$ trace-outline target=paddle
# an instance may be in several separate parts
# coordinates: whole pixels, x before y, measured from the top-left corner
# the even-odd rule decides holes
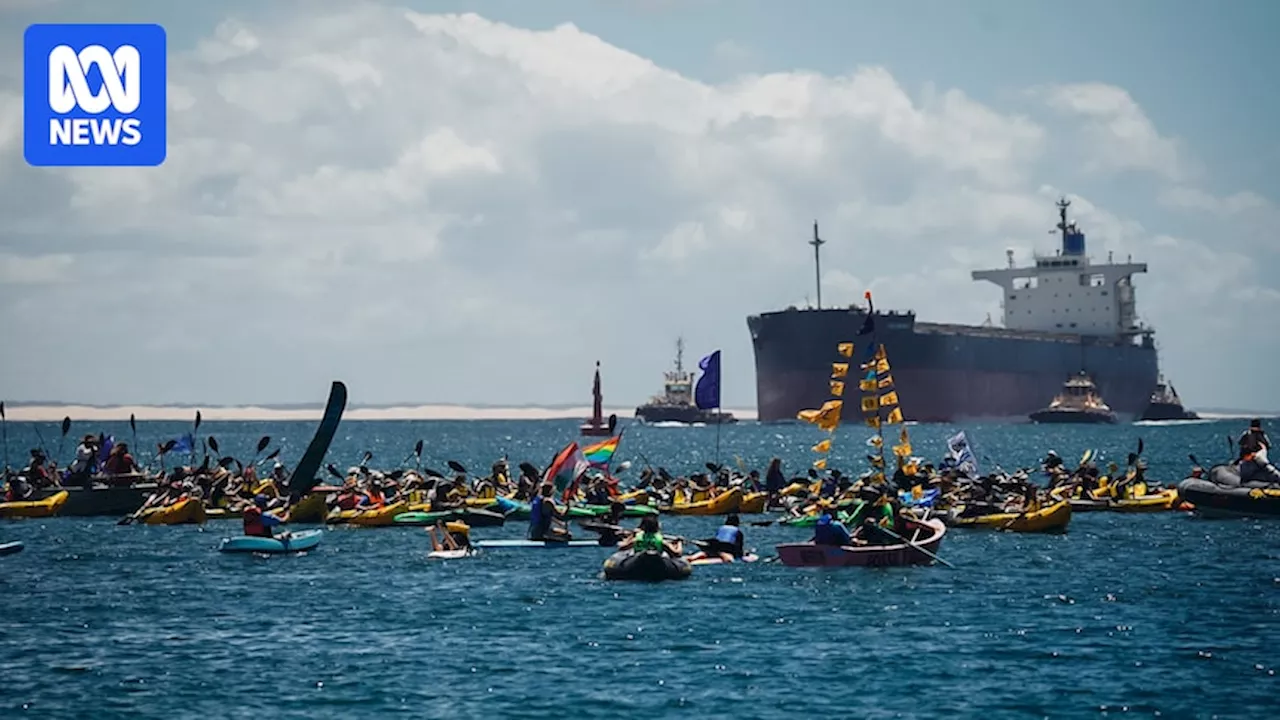
[[[159,499],[164,496],[164,492],[157,488],[138,509],[130,515],[124,517],[116,523],[119,526],[125,526],[130,524],[137,520],[145,511],[154,506]]]
[[[201,412],[197,409],[195,416],[193,428],[191,435],[193,439],[197,436],[199,428],[202,422],[202,417]],[[195,452],[194,443],[193,441],[190,456],[190,464],[194,464],[194,460]]]
[[[945,565],[954,569],[956,567],[947,561],[914,542],[898,534],[894,531],[888,528],[880,527],[880,530],[894,538],[902,541],[911,547],[919,551],[929,557]]]
[[[157,453],[155,457],[159,459],[161,464],[161,473],[163,474],[165,470],[164,458],[166,454],[174,448],[177,444],[175,440],[171,439],[162,445],[157,445]]]
[[[138,452],[136,419],[134,414],[132,412],[129,419],[129,423],[131,431],[131,448],[135,453]]]
[[[330,475],[339,480],[345,481],[345,478],[332,463],[325,465],[325,468]]]
[[[400,466],[404,466],[410,459],[418,458],[418,465],[420,465],[420,460],[424,445],[424,441],[420,439],[415,444],[413,452],[408,455],[400,464]]]
[[[616,428],[618,422],[618,418],[616,414],[611,414],[608,419],[608,432],[611,436],[613,434]]]
[[[448,467],[455,472],[463,475],[467,475],[468,473],[467,469],[461,464],[453,460],[448,460],[447,463]]]
[[[219,445],[215,437],[211,435],[208,437],[207,444],[210,449],[216,454],[220,452]]]
[[[71,428],[71,420],[69,416],[65,416],[61,424],[61,436],[59,444],[58,455],[61,459],[64,448],[65,440]]]
[[[10,469],[8,447],[7,423],[7,419],[5,411],[4,402],[0,400],[0,430],[3,434],[5,478],[7,478]]]

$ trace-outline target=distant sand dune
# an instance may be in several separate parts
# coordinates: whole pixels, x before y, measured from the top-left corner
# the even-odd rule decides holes
[[[124,421],[132,414],[141,421],[191,420],[198,408],[204,420],[257,421],[318,420],[324,411],[321,407],[284,409],[256,406],[203,408],[179,406],[117,406],[51,405],[20,405],[7,407],[7,418],[16,421],[57,422],[67,415],[74,420],[99,421]],[[350,408],[344,413],[343,420],[509,420],[586,419],[591,413],[591,407],[549,408],[526,407],[508,408],[445,405],[408,405],[382,408]],[[617,414],[621,419],[634,417],[634,408],[605,408],[604,415]],[[756,418],[755,410],[730,410],[740,419],[751,420]]]

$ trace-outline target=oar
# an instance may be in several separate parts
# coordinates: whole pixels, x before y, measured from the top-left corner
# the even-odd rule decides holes
[[[207,440],[207,446],[217,455],[220,451],[219,445],[215,437],[211,435]]]
[[[8,447],[7,423],[7,419],[5,411],[4,402],[0,400],[0,430],[3,434],[5,478],[7,478],[10,469]]]
[[[140,449],[137,444],[137,436],[136,417],[132,412],[129,421],[131,432],[131,448],[134,453],[138,453]]]
[[[914,542],[898,534],[889,528],[882,527],[879,529],[892,537],[902,541],[908,545],[929,557],[945,565],[954,569],[956,567],[947,561]]]
[[[250,465],[256,464],[260,455],[267,447],[271,443],[271,438],[269,435],[265,435],[260,438],[257,444],[251,460]]]
[[[618,422],[618,418],[616,414],[611,414],[608,419],[608,432],[611,436],[613,434],[616,428]]]
[[[69,416],[65,416],[61,424],[60,431],[61,429],[61,438],[59,444],[59,449],[58,454],[60,459],[64,450],[65,439],[67,436],[71,428],[71,420]]]
[[[190,464],[194,465],[195,448],[194,443],[194,438],[197,437],[198,431],[202,421],[202,417],[201,412],[197,409],[194,420],[193,429],[191,435],[193,439],[192,448],[190,454]]]
[[[280,454],[281,450],[278,448],[260,460],[256,462],[257,465],[261,465],[271,461],[277,459]]]
[[[424,445],[424,441],[420,439],[416,443],[413,451],[398,465],[403,466],[411,459],[416,458],[420,460]]]
[[[164,494],[158,487],[157,490],[150,495],[140,508],[130,515],[124,517],[116,524],[120,526],[129,525],[135,521],[148,509],[153,506],[158,499]]]
[[[345,481],[345,478],[332,463],[325,465],[325,468],[334,478]]]

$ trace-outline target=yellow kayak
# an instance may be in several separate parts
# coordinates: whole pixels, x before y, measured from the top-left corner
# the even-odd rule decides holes
[[[678,515],[708,516],[715,515],[722,515],[737,512],[743,496],[740,488],[733,488],[710,499],[691,503],[676,503],[663,511]]]
[[[292,523],[324,523],[328,510],[327,506],[328,494],[320,492],[311,492],[304,496],[288,510],[287,520]]]
[[[207,520],[219,520],[242,519],[243,515],[243,510],[233,510],[223,507],[216,507],[212,508],[206,507],[205,514]]]
[[[738,512],[742,514],[759,514],[765,512],[768,495],[766,492],[755,492],[744,494],[740,502]]]
[[[1159,512],[1175,510],[1179,504],[1178,494],[1176,488],[1169,488],[1156,493],[1142,495],[1131,499],[1114,500],[1110,509],[1120,512]]]
[[[55,516],[70,496],[67,490],[63,490],[42,500],[34,501],[24,501],[0,503],[0,517],[7,518],[41,518]]]
[[[408,511],[409,505],[404,502],[396,502],[379,508],[346,510],[330,513],[326,519],[327,524],[349,524],[354,526],[371,527],[380,527],[392,525],[395,516]]]
[[[650,500],[648,492],[642,489],[638,489],[625,493],[620,494],[615,500],[625,504],[648,505]]]
[[[142,514],[141,519],[145,524],[150,525],[203,524],[206,520],[206,511],[202,501],[192,498],[186,498],[171,505],[148,509]]]
[[[1063,500],[1038,510],[1027,513],[998,513],[973,517],[955,519],[952,524],[958,527],[971,527],[1003,529],[1015,532],[1034,533],[1042,533],[1065,532],[1071,518],[1072,510],[1069,501]]]

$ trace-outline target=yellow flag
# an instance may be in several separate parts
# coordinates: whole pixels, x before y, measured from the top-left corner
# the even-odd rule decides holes
[[[813,446],[812,451],[820,453],[826,453],[830,451],[831,447],[831,439],[825,439]]]
[[[903,444],[895,445],[892,450],[896,456],[905,458],[912,454],[912,448],[910,444],[905,443]]]
[[[867,456],[872,465],[877,468],[883,468],[884,464],[883,458],[871,456]]]
[[[908,431],[905,425],[901,429],[899,437],[901,442],[905,444],[909,442],[909,436]]]
[[[893,386],[893,379],[891,375],[887,375],[884,377],[879,379],[876,386],[880,389],[885,389],[889,388]]]
[[[880,418],[876,415],[873,415],[866,417],[865,421],[868,426],[874,428],[880,427]]]
[[[886,419],[885,422],[889,424],[897,424],[903,422],[903,416],[900,407],[895,407],[889,414]]]
[[[874,392],[877,388],[877,383],[873,380],[861,380],[859,386],[860,390],[866,392]]]
[[[849,365],[848,363],[832,363],[832,378],[843,378],[847,376]]]
[[[867,444],[873,447],[877,447],[877,448],[882,446],[882,438],[878,436],[872,436],[867,440]]]
[[[803,410],[796,415],[798,419],[812,423],[824,430],[831,431],[838,427],[843,400],[830,400],[825,403],[822,408]]]
[[[891,391],[879,397],[880,406],[886,407],[898,404],[898,397],[896,391]]]
[[[837,397],[842,396],[844,392],[845,384],[843,381],[835,380],[830,380],[830,390],[832,395]]]
[[[848,358],[852,356],[854,349],[854,344],[848,342],[838,343],[838,353],[844,357]]]
[[[910,462],[903,466],[903,471],[906,475],[910,476],[914,476],[917,472],[917,466],[915,462]]]
[[[875,365],[877,373],[888,373],[890,370],[890,366],[887,360],[882,358],[877,361]]]
[[[861,403],[862,412],[875,412],[878,406],[876,397],[872,396],[873,397],[863,397]]]
[[[825,458],[820,458],[813,463],[813,467],[817,469],[825,469],[827,464]]]

